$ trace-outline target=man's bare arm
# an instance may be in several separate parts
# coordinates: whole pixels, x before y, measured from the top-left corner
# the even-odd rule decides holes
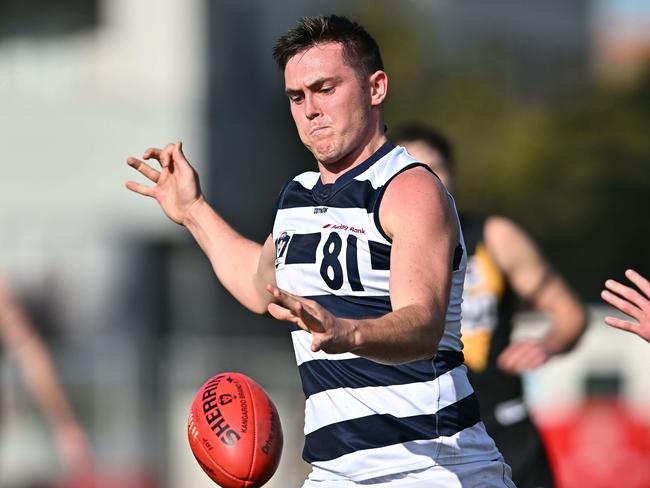
[[[45,415],[52,427],[59,453],[68,470],[72,472],[81,472],[91,467],[92,455],[85,434],[74,413],[61,383],[51,356],[46,346],[22,307],[4,283],[0,280],[0,339],[18,365],[22,376],[28,389]]]
[[[245,238],[232,229],[204,200],[192,207],[185,220],[184,224],[208,257],[216,275],[225,288],[243,305],[253,312],[261,314],[266,313],[271,297],[266,290],[266,283],[275,284],[274,263],[275,253],[272,238],[269,234],[263,246]]]
[[[499,366],[508,372],[516,373],[535,368],[543,364],[553,355],[566,352],[573,348],[585,330],[587,318],[585,308],[560,276],[553,271],[544,259],[532,240],[523,230],[510,220],[500,217],[491,217],[486,221],[485,228],[486,246],[500,268],[505,274],[515,292],[530,303],[534,308],[549,315],[551,322],[551,328],[541,340],[525,340],[512,343],[506,348],[498,359]]]
[[[156,169],[139,159],[131,157],[127,159],[127,163],[151,181],[154,186],[147,186],[131,181],[127,182],[126,187],[139,194],[156,199],[167,216],[173,221],[187,228],[208,257],[219,280],[238,301],[251,310],[257,313],[265,313],[271,298],[264,287],[268,283],[275,283],[273,266],[274,260],[273,242],[270,236],[263,245],[247,239],[238,233],[209,206],[202,194],[198,176],[183,154],[181,142],[174,144],[168,144],[164,149],[152,148],[146,150],[142,159],[156,159],[160,164],[160,170]]]

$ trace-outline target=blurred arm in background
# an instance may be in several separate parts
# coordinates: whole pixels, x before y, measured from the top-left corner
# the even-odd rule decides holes
[[[548,314],[551,321],[550,329],[542,339],[526,339],[513,342],[499,355],[498,364],[503,370],[514,374],[539,367],[555,355],[571,351],[586,328],[587,318],[584,307],[559,275],[553,271],[543,257],[530,237],[515,223],[505,218],[492,216],[486,220],[484,232],[486,246],[500,268],[506,276],[513,290],[535,309]]]
[[[605,317],[605,323],[613,327],[632,332],[650,343],[650,282],[645,278],[634,270],[629,269],[624,273],[628,279],[637,286],[640,292],[630,287],[624,285],[612,279],[607,280],[605,283],[606,290],[602,290],[601,295],[602,299],[627,315],[637,320],[638,324],[625,320],[610,316]]]
[[[91,463],[91,455],[86,436],[75,416],[56,372],[55,366],[46,346],[27,316],[24,310],[13,295],[4,281],[0,277],[0,336],[3,345],[18,365],[27,387],[46,416],[53,430],[59,454],[69,473],[77,473],[87,470]]]
[[[526,339],[510,343],[498,355],[497,366],[507,373],[516,374],[539,367],[554,355],[567,352],[573,348],[586,328],[587,315],[584,307],[560,276],[551,269],[534,242],[523,229],[509,219],[498,216],[488,216],[481,225],[480,238],[497,270],[509,284],[515,294],[527,301],[535,309],[548,314],[552,322],[549,331],[542,339]],[[454,188],[455,164],[452,145],[443,133],[434,128],[419,124],[403,125],[395,131],[394,140],[405,147],[415,158],[429,166],[451,192]],[[467,231],[472,233],[471,226],[464,229],[466,243],[470,248]],[[468,301],[468,285],[466,281],[463,300]],[[463,330],[464,341],[468,331]],[[499,297],[499,308],[503,297]]]

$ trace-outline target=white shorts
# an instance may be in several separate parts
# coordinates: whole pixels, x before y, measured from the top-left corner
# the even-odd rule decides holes
[[[350,488],[355,487],[382,488],[386,487],[397,488],[516,488],[511,479],[511,469],[501,458],[493,461],[485,461],[443,466],[438,466],[360,481],[342,480],[315,480],[308,478],[301,488]]]

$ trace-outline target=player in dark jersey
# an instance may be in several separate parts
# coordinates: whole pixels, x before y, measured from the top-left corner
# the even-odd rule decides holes
[[[160,171],[133,157],[127,162],[155,184],[150,187],[128,181],[127,188],[156,199],[170,219],[187,227],[207,255],[219,280],[245,306],[256,313],[267,313],[294,326],[294,346],[307,402],[306,409],[307,429],[306,457],[315,468],[304,486],[328,488],[358,486],[417,488],[424,486],[451,486],[512,487],[508,468],[481,424],[460,353],[460,302],[465,262],[459,224],[452,198],[432,173],[386,140],[382,110],[389,86],[377,44],[361,25],[335,15],[304,18],[277,41],[273,54],[284,75],[285,93],[301,140],[314,156],[319,171],[298,176],[282,192],[272,233],[262,246],[236,233],[203,199],[197,175],[184,156],[180,143],[147,150],[143,158],[160,161]]]
[[[638,321],[638,324],[615,317],[609,316],[605,317],[605,322],[610,326],[634,333],[648,342],[650,342],[650,283],[644,276],[633,270],[629,269],[625,271],[625,275],[630,281],[636,285],[639,291],[624,285],[612,279],[607,280],[605,283],[606,290],[601,291],[601,297],[617,309]]]
[[[461,328],[466,363],[469,368],[469,378],[477,393],[481,407],[481,415],[488,431],[512,469],[514,482],[520,487],[553,487],[553,479],[543,444],[523,402],[521,373],[539,367],[555,355],[569,351],[577,342],[586,327],[585,309],[559,275],[551,269],[530,237],[511,220],[497,216],[464,215],[461,211],[461,224],[469,258],[463,296]],[[396,129],[391,138],[398,144],[404,146],[414,158],[429,165],[451,192],[453,184],[453,150],[447,138],[437,130],[423,125],[408,125]],[[522,300],[533,308],[549,315],[552,324],[542,339],[511,341],[512,320],[517,302]]]

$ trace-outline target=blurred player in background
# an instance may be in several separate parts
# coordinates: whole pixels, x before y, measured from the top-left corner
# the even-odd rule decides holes
[[[204,200],[197,175],[184,156],[180,142],[146,150],[143,159],[156,159],[163,169],[158,170],[133,157],[127,162],[155,184],[151,187],[128,181],[127,188],[156,199],[169,218],[187,228],[208,256],[219,280],[246,308],[292,324],[292,338],[305,395],[305,448],[302,456],[314,467],[304,487],[390,486],[394,487],[459,486],[510,487],[509,469],[480,422],[477,401],[465,374],[460,341],[460,303],[466,262],[453,200],[429,169],[386,140],[382,106],[387,93],[387,78],[376,42],[361,26],[337,15],[305,18],[278,40],[273,51],[285,80],[285,91],[300,138],[316,159],[318,171],[306,172],[288,182],[280,192],[273,231],[263,245],[248,240],[231,228]]]
[[[91,468],[91,454],[85,433],[76,418],[61,384],[52,359],[44,343],[22,307],[11,292],[8,286],[0,276],[0,337],[4,348],[17,363],[26,385],[49,422],[54,434],[57,450],[66,469],[66,474],[72,476],[84,474]]]
[[[625,271],[625,275],[630,281],[636,285],[639,291],[624,285],[612,279],[607,280],[605,283],[606,290],[601,291],[601,298],[622,312],[638,321],[638,324],[615,317],[609,316],[605,317],[605,322],[610,326],[634,333],[650,343],[650,283],[644,276],[633,270],[629,269]]]
[[[521,488],[554,486],[546,453],[540,437],[530,419],[523,401],[522,383],[519,375],[542,365],[555,355],[572,350],[586,327],[585,309],[558,274],[553,271],[529,236],[511,220],[497,216],[464,215],[461,211],[460,220],[469,258],[463,296],[461,325],[465,359],[469,369],[469,378],[476,391],[481,407],[481,415],[487,429],[512,469],[514,482]],[[449,191],[453,191],[453,149],[447,138],[440,132],[427,126],[414,124],[401,127],[391,134],[391,140],[405,147],[415,159],[427,164],[441,179]],[[512,321],[517,299],[522,299],[535,309],[550,315],[551,327],[542,338],[511,341]]]

